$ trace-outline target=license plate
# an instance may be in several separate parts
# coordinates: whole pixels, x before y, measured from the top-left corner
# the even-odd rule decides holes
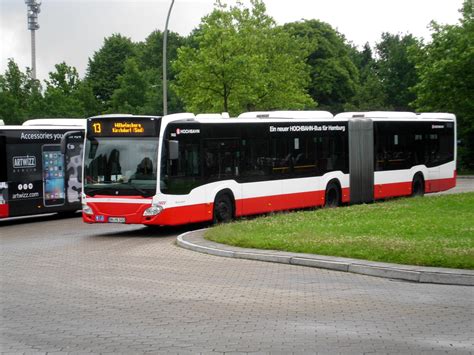
[[[109,223],[125,223],[126,220],[125,217],[109,217],[108,220]]]

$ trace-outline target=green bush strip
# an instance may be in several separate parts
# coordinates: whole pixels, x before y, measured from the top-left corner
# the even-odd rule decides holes
[[[384,202],[331,209],[321,209],[288,213],[281,213],[217,226],[207,231],[205,237],[210,240],[239,247],[278,250],[354,258],[375,261],[425,266],[474,269],[474,193],[446,195],[419,198],[405,198]]]

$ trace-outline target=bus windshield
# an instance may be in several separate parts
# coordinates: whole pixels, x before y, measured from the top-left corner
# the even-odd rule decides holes
[[[97,195],[134,196],[138,195],[146,197],[152,196],[156,193],[157,175],[157,160],[158,142],[157,138],[151,138],[143,137],[137,142],[136,138],[108,137],[91,137],[87,139],[85,154],[84,177],[84,191],[86,195],[92,196]]]

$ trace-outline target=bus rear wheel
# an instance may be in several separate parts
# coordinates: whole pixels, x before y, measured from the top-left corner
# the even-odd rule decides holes
[[[214,203],[213,216],[213,223],[226,223],[232,221],[234,215],[234,211],[232,199],[227,194],[223,194],[217,196]]]
[[[341,199],[341,195],[339,187],[336,183],[332,182],[330,183],[329,183],[326,189],[325,196],[325,205],[323,205],[327,208],[331,208],[338,207],[340,204]]]
[[[414,197],[419,196],[423,196],[424,194],[424,181],[421,175],[419,174],[418,174],[413,178],[412,187],[412,196]]]

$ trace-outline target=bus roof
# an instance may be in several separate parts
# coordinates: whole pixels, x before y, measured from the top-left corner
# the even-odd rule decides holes
[[[57,125],[33,125],[29,126],[19,125],[3,125],[5,126],[0,126],[0,131],[11,131],[16,130],[20,131],[47,130],[69,130],[67,131],[76,130],[85,130],[85,126],[75,126],[67,125],[69,126]]]
[[[255,112],[248,112],[240,114],[237,118],[266,118],[273,119],[271,118],[286,119],[331,119],[335,117],[328,111],[257,111]]]
[[[385,111],[371,111],[367,112],[346,112],[337,114],[334,118],[342,118],[346,119],[355,118],[387,119],[397,120],[402,119],[434,119],[455,120],[455,115],[450,113],[422,113],[418,114],[411,112]]]
[[[33,119],[25,121],[22,125],[25,126],[65,126],[82,127],[86,127],[86,119],[70,118],[44,118],[42,119]]]
[[[137,117],[156,118],[161,118],[161,116],[143,115],[124,114],[103,114],[105,115],[100,115],[89,117],[89,119],[104,118],[122,118],[133,117],[137,118]]]

